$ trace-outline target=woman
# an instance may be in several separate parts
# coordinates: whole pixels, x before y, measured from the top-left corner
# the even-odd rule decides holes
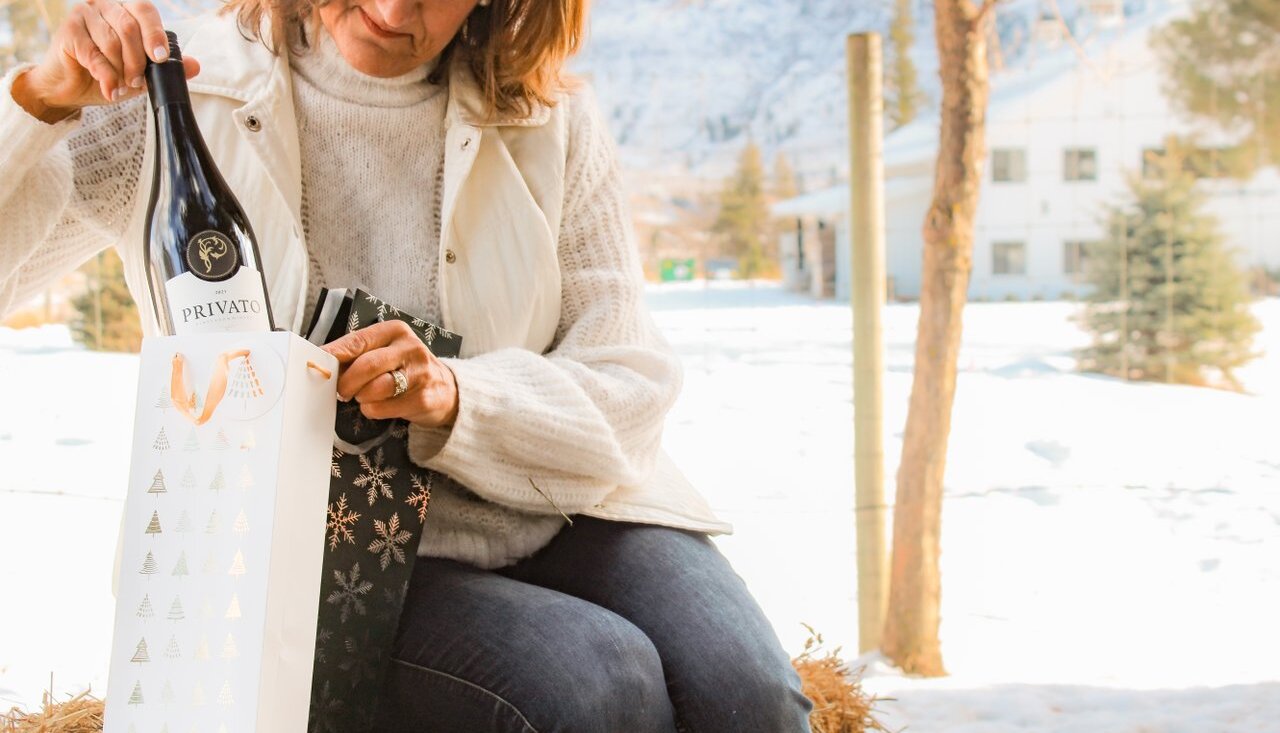
[[[360,285],[463,336],[462,359],[436,359],[407,329],[390,322],[366,328],[326,346],[343,363],[338,399],[356,400],[367,417],[408,419],[410,456],[439,474],[381,706],[383,729],[449,731],[806,731],[810,705],[767,619],[708,535],[729,532],[660,450],[662,422],[681,385],[680,365],[643,306],[641,272],[630,237],[613,144],[588,92],[562,79],[562,64],[580,45],[587,10],[579,0],[335,0],[316,6],[300,1],[238,0],[223,13],[177,25],[196,112],[204,137],[255,227],[277,324],[299,330],[321,284]],[[106,246],[117,246],[147,334],[157,333],[141,245],[152,145],[141,70],[168,53],[158,13],[149,2],[92,1],[72,8],[43,62],[8,73],[0,90],[0,312]]]

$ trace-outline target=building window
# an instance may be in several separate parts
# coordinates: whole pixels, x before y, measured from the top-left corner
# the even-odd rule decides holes
[[[1096,151],[1092,149],[1077,148],[1064,150],[1064,181],[1092,181],[1097,180],[1097,168]]]
[[[997,182],[1026,182],[1026,155],[1024,149],[1006,148],[997,148],[992,151],[992,181]]]
[[[1023,275],[1026,271],[1026,265],[1025,242],[994,242],[992,246],[993,259],[992,272],[996,275]]]
[[[1063,274],[1070,276],[1079,277],[1084,275],[1087,266],[1089,249],[1094,243],[1080,240],[1068,240],[1063,243]]]

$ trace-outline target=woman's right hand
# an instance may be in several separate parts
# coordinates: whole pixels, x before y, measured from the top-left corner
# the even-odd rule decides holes
[[[30,113],[48,123],[62,119],[83,107],[121,101],[140,94],[144,88],[143,73],[148,58],[160,62],[168,58],[168,42],[159,13],[149,0],[138,0],[122,3],[111,0],[90,0],[72,6],[54,35],[51,47],[39,65],[15,78],[12,91],[13,98]],[[188,79],[198,73],[199,63],[184,55],[183,62]]]

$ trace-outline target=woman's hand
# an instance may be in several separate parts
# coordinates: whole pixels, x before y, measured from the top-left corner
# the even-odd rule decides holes
[[[143,76],[147,58],[160,62],[169,57],[168,42],[158,10],[146,0],[121,3],[114,0],[90,0],[71,7],[66,18],[55,32],[51,46],[39,65],[15,79],[12,91],[13,98],[32,115],[47,122],[54,122],[69,116],[82,107],[119,101],[138,95],[144,87]],[[183,62],[188,79],[198,73],[199,63],[185,56]]]
[[[458,391],[453,372],[430,351],[408,325],[401,321],[390,320],[350,333],[322,347],[337,358],[341,367],[338,388],[339,400],[348,401],[354,397],[360,403],[362,414],[373,419],[402,418],[423,427],[451,426],[458,415]],[[395,396],[396,380],[390,373],[395,370],[403,371],[408,387],[400,396]]]

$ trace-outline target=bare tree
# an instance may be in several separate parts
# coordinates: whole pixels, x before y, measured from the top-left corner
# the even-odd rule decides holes
[[[974,221],[985,154],[985,122],[988,97],[987,30],[995,0],[938,0],[934,3],[936,39],[942,88],[940,136],[932,201],[923,226],[924,251],[921,296],[913,380],[895,501],[889,604],[882,644],[884,653],[905,671],[929,676],[945,675],[939,641],[941,580],[939,568],[943,479],[954,397],[962,320],[972,262]]]

